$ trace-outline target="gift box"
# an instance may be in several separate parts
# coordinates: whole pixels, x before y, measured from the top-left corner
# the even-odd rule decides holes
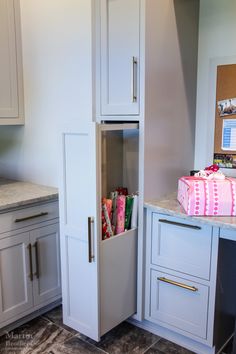
[[[177,199],[184,209],[187,214],[193,216],[236,216],[236,179],[232,178],[219,179],[206,179],[199,177],[190,176],[186,176],[179,179],[178,184],[178,195]]]

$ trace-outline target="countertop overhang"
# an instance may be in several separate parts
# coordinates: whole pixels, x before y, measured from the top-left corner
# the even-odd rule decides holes
[[[236,217],[226,216],[191,216],[187,215],[182,207],[177,200],[177,193],[173,193],[162,198],[155,200],[149,200],[145,201],[144,206],[146,208],[152,209],[153,211],[166,214],[172,216],[179,217],[186,220],[193,221],[204,224],[209,224],[213,226],[230,229],[236,229]]]
[[[58,190],[57,188],[40,185],[28,182],[9,180],[4,178],[0,178],[0,213],[5,212],[9,210],[14,209],[28,205],[47,201],[56,200],[58,199]]]

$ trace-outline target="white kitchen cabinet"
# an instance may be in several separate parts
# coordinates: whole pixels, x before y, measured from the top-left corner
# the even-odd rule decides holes
[[[0,47],[1,47],[0,64],[0,125],[15,125],[24,123],[23,110],[23,86],[22,69],[21,46],[20,9],[19,0],[0,0]]]
[[[147,225],[146,233],[147,237],[146,258],[146,282],[145,305],[145,317],[148,321],[181,334],[198,342],[213,346],[214,318],[215,309],[217,261],[218,251],[219,230],[214,231],[212,225],[206,225],[199,223],[195,220],[184,220],[180,218],[147,210]]]
[[[57,202],[53,202],[21,209],[0,214],[0,223],[5,231],[0,236],[0,328],[4,327],[46,305],[59,299],[61,295],[60,263],[59,244],[59,231]]]
[[[86,84],[86,96],[79,102],[77,115],[68,115],[62,131],[62,153],[60,210],[63,310],[63,320],[65,324],[96,340],[117,324],[134,314],[137,320],[141,321],[144,317],[143,308],[144,279],[143,200],[157,197],[176,189],[176,181],[192,164],[194,150],[192,140],[194,134],[197,52],[198,1],[190,0],[188,2],[168,0],[89,0],[80,2],[80,17],[85,20],[80,22],[78,35],[80,50],[80,61],[84,64],[79,66],[82,89]],[[101,197],[119,186],[128,187],[130,193],[139,191],[139,206],[138,227],[126,233],[104,241],[101,240]]]
[[[139,67],[140,63],[139,59],[140,47],[140,0],[102,0],[100,4],[100,17],[99,21],[101,37],[100,36],[101,64],[100,80],[101,98],[101,116],[139,115]]]
[[[137,257],[137,229],[133,229],[102,241],[101,228],[101,214],[100,203],[102,196],[108,197],[110,192],[120,186],[126,186],[130,193],[138,191],[138,151],[139,147],[138,124],[120,124],[100,125],[92,123],[89,130],[75,134],[64,134],[63,142],[64,150],[64,183],[67,187],[63,199],[63,207],[61,215],[62,228],[61,245],[62,263],[63,319],[65,324],[96,340],[102,335],[136,312],[136,279]]]

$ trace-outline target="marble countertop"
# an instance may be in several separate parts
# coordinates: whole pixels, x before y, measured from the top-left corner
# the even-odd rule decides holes
[[[182,207],[177,200],[177,193],[173,193],[167,196],[160,199],[156,200],[145,201],[144,206],[153,210],[154,211],[166,214],[171,216],[175,216],[187,220],[195,221],[199,223],[210,224],[214,226],[231,229],[236,229],[236,217],[230,217],[220,216],[216,217],[210,216],[209,217],[205,216],[195,216],[195,217],[187,215]]]
[[[0,212],[2,212],[24,206],[34,203],[47,201],[54,200],[58,199],[58,192],[57,188],[40,185],[28,182],[17,181],[0,178]]]

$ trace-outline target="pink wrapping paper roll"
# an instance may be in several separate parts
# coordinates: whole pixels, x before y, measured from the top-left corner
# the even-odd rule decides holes
[[[116,229],[116,234],[120,234],[120,233],[124,232],[125,218],[125,207],[126,197],[123,195],[118,195],[117,198],[117,206],[116,213],[117,211]]]

